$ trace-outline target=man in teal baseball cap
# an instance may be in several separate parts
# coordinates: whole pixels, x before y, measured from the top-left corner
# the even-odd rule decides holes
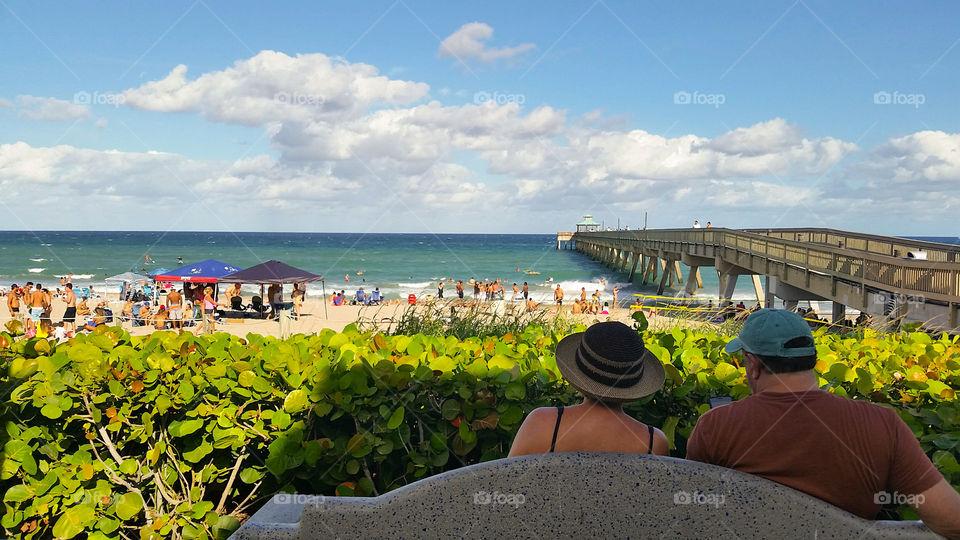
[[[814,369],[816,358],[816,351],[809,325],[802,317],[795,313],[786,310],[768,309],[761,309],[750,315],[738,337],[731,340],[723,350],[732,354],[742,350],[761,359],[761,364],[772,373],[789,373]],[[770,358],[768,362],[763,362],[763,358]]]
[[[709,410],[700,417],[687,443],[687,458],[762,476],[819,498],[866,519],[875,519],[883,504],[895,499],[908,501],[929,528],[949,538],[960,537],[960,495],[950,486],[924,453],[912,431],[893,410],[862,400],[856,401],[822,390],[814,368],[817,360],[815,342],[805,319],[787,310],[761,309],[748,316],[741,333],[724,347],[725,352],[738,355],[752,395],[730,404]]]

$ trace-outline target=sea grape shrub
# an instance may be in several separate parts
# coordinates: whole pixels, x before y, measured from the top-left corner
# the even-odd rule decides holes
[[[277,491],[361,497],[383,493],[429,475],[506,455],[522,418],[535,407],[577,402],[577,394],[561,381],[552,351],[565,333],[533,326],[497,337],[387,336],[350,327],[339,333],[328,331],[281,340],[250,334],[245,339],[223,334],[201,337],[163,332],[136,338],[113,326],[62,344],[4,334],[8,345],[0,348],[0,369],[9,398],[0,407],[4,456],[0,469],[4,506],[0,523],[8,536],[224,538]],[[957,381],[960,346],[955,338],[914,333],[885,336],[869,333],[844,336],[817,333],[819,382],[827,391],[893,406],[911,427],[940,470],[955,484],[960,483]],[[676,328],[644,334],[647,346],[664,364],[668,379],[660,392],[626,408],[640,419],[663,428],[674,455],[684,456],[686,439],[713,396],[744,397],[750,393],[737,360],[721,350],[730,337]]]
[[[113,326],[59,345],[39,339],[18,341],[0,352],[5,385],[11,397],[0,409],[5,457],[0,472],[4,509],[0,524],[11,537],[62,537],[225,537],[277,491],[338,495],[368,495],[386,492],[425,476],[504,455],[522,419],[533,408],[560,400],[572,402],[575,394],[559,381],[551,350],[556,337],[531,328],[521,335],[465,339],[363,334],[351,327],[340,333],[329,331],[282,340],[253,335],[243,339],[224,334],[200,337],[163,332],[136,338]]]

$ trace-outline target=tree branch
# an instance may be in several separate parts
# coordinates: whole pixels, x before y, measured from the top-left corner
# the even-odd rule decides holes
[[[216,512],[220,514],[225,505],[242,462],[250,454],[242,454],[237,457],[234,467],[233,467],[226,486],[222,494],[219,502],[216,508]]]
[[[102,427],[99,423],[94,421],[96,427],[102,441],[105,445],[113,458],[117,462],[117,466],[123,463],[124,459],[119,454],[112,442],[105,428]],[[87,412],[93,417],[91,407],[86,395],[85,394],[81,394]]]

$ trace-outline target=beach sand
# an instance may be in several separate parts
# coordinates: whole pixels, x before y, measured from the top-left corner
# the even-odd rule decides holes
[[[449,300],[444,303],[423,303],[413,306],[406,303],[375,306],[365,306],[353,305],[335,306],[318,298],[307,298],[304,303],[300,320],[289,320],[288,334],[313,334],[328,328],[339,332],[352,323],[359,323],[366,329],[376,327],[382,330],[394,328],[407,309],[425,310],[429,307],[440,308],[442,313],[447,313],[451,305],[460,310],[470,309],[454,300]],[[242,337],[250,333],[268,336],[281,337],[281,325],[279,321],[253,318],[226,318],[216,321],[216,332],[225,332]],[[564,321],[588,324],[611,320],[632,324],[631,311],[625,307],[616,308],[611,314],[591,315],[571,314],[569,306],[564,306],[559,315]],[[116,319],[111,325],[120,325],[132,335],[147,335],[157,330],[153,327],[134,327],[131,322],[120,322]],[[66,306],[64,301],[54,297],[51,318],[54,325],[61,320]],[[665,316],[651,318],[651,329],[673,326],[678,321]],[[123,303],[117,300],[117,295],[108,293],[106,302],[115,314],[119,314]],[[508,312],[520,313],[523,309],[522,302],[503,301],[503,309]],[[540,304],[541,312],[550,318],[559,316],[554,304]],[[4,305],[0,314],[0,325],[4,325],[12,318]],[[494,302],[484,302],[483,310],[494,311],[500,309]],[[104,299],[90,299],[87,304],[92,308]],[[197,333],[198,327],[186,327],[184,331]],[[21,306],[21,315],[26,310]],[[206,327],[200,333],[207,333]]]

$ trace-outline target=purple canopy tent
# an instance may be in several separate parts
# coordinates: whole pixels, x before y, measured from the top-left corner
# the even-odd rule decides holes
[[[310,282],[321,281],[323,298],[326,299],[324,279],[322,275],[315,274],[286,264],[276,260],[271,260],[255,266],[229,274],[219,278],[219,282],[226,283],[256,283],[260,285],[262,298],[264,284],[278,284]],[[326,304],[325,299],[323,302],[325,315],[327,319]]]

